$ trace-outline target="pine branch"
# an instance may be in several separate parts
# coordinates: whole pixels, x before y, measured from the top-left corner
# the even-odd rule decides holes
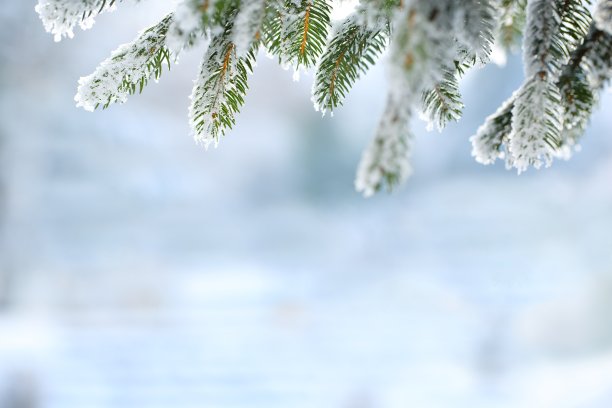
[[[503,144],[506,143],[512,131],[512,113],[517,95],[513,94],[508,100],[504,102],[498,110],[493,114],[486,118],[485,123],[481,125],[474,136],[470,137],[470,141],[472,144],[472,155],[478,163],[487,165],[494,163],[496,159],[506,156],[508,159],[507,150]]]
[[[612,73],[612,35],[596,28],[597,24],[593,24],[586,39],[573,53],[569,63],[565,66],[558,83],[564,99],[564,144],[570,146],[575,145],[586,129],[592,112],[599,100],[599,95],[610,80]]]
[[[457,39],[460,45],[466,49],[468,54],[477,61],[482,64],[488,63],[494,41],[494,29],[495,25],[496,11],[491,0],[464,0],[459,3],[458,17],[456,20],[454,31],[457,35]]]
[[[518,92],[512,112],[512,132],[509,137],[508,150],[511,155],[511,162],[520,174],[531,165],[538,169],[544,164],[550,166],[553,158],[561,144],[561,134],[563,113],[559,88],[547,77],[542,78],[536,75],[525,82]]]
[[[593,25],[583,44],[575,51],[573,60],[570,65],[576,69],[581,66],[585,73],[590,86],[593,90],[599,92],[609,83],[612,75],[612,34],[597,28]]]
[[[422,110],[423,116],[428,122],[428,128],[437,127],[440,131],[451,121],[458,121],[461,117],[464,106],[462,102],[459,90],[459,80],[467,70],[477,64],[487,64],[491,52],[494,39],[494,20],[496,13],[492,3],[487,0],[467,0],[456,5],[453,32],[457,33],[456,53],[454,57],[454,68],[445,67],[442,73],[442,77],[429,89],[424,92],[422,98]]]
[[[177,54],[185,48],[195,45],[199,39],[205,32],[206,28],[210,26],[210,22],[215,0],[182,0],[177,4],[175,12],[175,18],[169,28],[167,36],[167,46],[172,52]]]
[[[440,132],[451,121],[459,121],[462,115],[464,106],[459,88],[459,81],[466,73],[470,69],[479,63],[478,58],[473,52],[461,45],[458,45],[454,63],[454,69],[446,69],[441,80],[430,89],[423,93],[421,106],[422,116],[427,122],[430,130],[436,127]]]
[[[319,63],[313,87],[313,99],[316,109],[324,113],[328,110],[332,111],[337,107],[342,105],[344,99],[354,83],[374,64],[386,46],[388,37],[388,30],[371,30],[360,21],[360,12],[350,16],[338,26]]]
[[[592,19],[590,12],[582,0],[557,0],[559,9],[560,23],[558,40],[563,53],[563,59],[559,62],[559,66],[567,63],[573,51],[581,44],[588,32]]]
[[[264,23],[264,43],[270,53],[277,56],[281,64],[293,66],[297,69],[300,65],[307,67],[314,66],[317,60],[324,50],[330,25],[331,4],[326,0],[300,0],[296,2],[291,0],[285,0],[282,7],[277,6],[276,11],[270,14],[271,18]]]
[[[579,0],[532,0],[528,3],[526,33],[524,41],[524,56],[527,78],[517,94],[512,113],[512,128],[507,147],[511,156],[509,160],[519,172],[525,171],[531,164],[537,169],[543,164],[550,166],[553,157],[558,156],[564,143],[562,135],[564,114],[561,92],[556,82],[561,71],[562,65],[569,60],[571,52],[582,39],[590,21],[590,16]]]
[[[599,0],[596,9],[594,16],[595,21],[598,29],[606,32],[612,35],[612,0]]]
[[[240,7],[233,25],[232,40],[236,47],[236,52],[239,57],[246,56],[251,49],[253,44],[261,39],[261,32],[267,13],[267,8],[271,0],[242,0]]]
[[[514,49],[518,47],[523,33],[526,17],[526,12],[527,0],[498,0],[499,18],[500,22],[497,29],[496,37],[498,42],[506,49]]]
[[[112,11],[117,2],[116,0],[39,0],[35,9],[43,23],[46,31],[54,35],[54,39],[57,43],[64,37],[73,38],[74,34],[74,27],[79,25],[81,29],[86,30],[92,27],[95,21],[95,17],[100,14],[105,12]]]
[[[597,101],[597,94],[593,92],[587,81],[586,75],[580,67],[573,74],[560,77],[560,90],[563,101],[563,128],[562,141],[559,153],[561,157],[569,158],[571,155],[571,147],[575,145],[584,132]]]
[[[211,33],[218,33],[224,31],[227,23],[237,17],[237,12],[241,3],[240,0],[180,0],[176,7],[175,14],[176,17],[169,29],[167,43],[170,50],[174,53],[178,53],[184,48],[188,48],[194,45],[203,37],[210,37]],[[244,3],[248,4],[250,0],[245,0]]]
[[[247,80],[248,73],[252,72],[255,61],[258,44],[254,44],[245,56],[239,57],[232,39],[231,27],[224,32],[212,38],[209,48],[204,56],[199,77],[194,87],[191,97],[192,101],[189,112],[190,122],[195,139],[207,147],[211,143],[218,144],[220,137],[235,124],[235,117],[244,103],[244,98],[248,89]]]
[[[562,44],[559,40],[559,31],[561,18],[557,6],[557,0],[530,0],[528,4],[527,15],[527,20],[523,45],[523,60],[527,78],[538,75],[542,72],[546,74],[555,72],[559,70],[559,61],[563,55],[563,49]]]
[[[404,0],[361,0],[355,14],[360,25],[362,25],[371,31],[385,31],[390,32],[391,27],[390,26],[395,14],[404,6]]]
[[[458,44],[454,62],[454,69],[446,69],[442,78],[430,89],[423,92],[421,106],[422,116],[427,122],[430,130],[435,127],[440,131],[445,128],[450,121],[459,121],[462,115],[464,106],[459,88],[459,81],[465,75],[467,71],[483,61],[484,55],[478,56],[464,45]]]
[[[105,108],[114,103],[124,103],[129,95],[142,91],[152,77],[155,81],[161,76],[164,64],[170,69],[171,52],[165,46],[166,33],[174,17],[171,13],[154,26],[142,32],[133,42],[123,45],[113,52],[109,58],[101,63],[94,73],[79,80],[79,85],[75,101],[86,110],[92,111],[100,106]]]
[[[395,99],[394,95],[390,94],[387,100],[387,104],[379,125],[374,139],[370,145],[364,152],[358,168],[355,186],[357,191],[368,197],[386,187],[389,192],[397,186],[403,184],[413,171],[409,159],[411,144],[413,136],[409,128],[409,123],[411,114],[409,105],[402,101]]]
[[[449,33],[453,33],[453,24],[455,20],[457,8],[451,0],[441,0],[429,2],[422,2],[412,0],[393,22],[395,29],[391,42],[391,72],[392,88],[398,92],[407,94],[402,97],[413,103],[420,100],[422,93],[436,85],[443,77],[445,72],[452,67],[456,52],[455,40]]]
[[[612,36],[597,28],[592,23],[589,33],[581,44],[572,53],[569,61],[564,67],[556,85],[560,91],[563,117],[563,127],[558,146],[555,151],[555,156],[568,158],[571,153],[571,147],[575,145],[584,132],[594,108],[599,98],[599,94],[610,80],[612,73]],[[507,143],[516,95],[512,96],[494,115],[490,116],[476,134],[470,138],[473,146],[472,153],[478,162],[485,164],[493,163],[496,158],[501,157],[500,152],[506,148],[501,143]],[[507,158],[511,165],[511,158]]]
[[[422,103],[423,107],[423,114],[428,123],[430,128],[435,125],[438,130],[442,130],[450,121],[456,121],[460,119],[464,107],[459,90],[459,79],[457,70],[448,70],[444,75],[443,79],[439,82],[430,90],[423,93]]]

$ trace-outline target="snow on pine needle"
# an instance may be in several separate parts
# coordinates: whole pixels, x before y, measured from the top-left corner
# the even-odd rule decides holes
[[[416,0],[409,0],[402,11],[398,13],[393,23],[394,30],[391,41],[390,56],[391,61],[390,74],[391,91],[397,93],[396,98],[411,101],[419,100],[422,92],[432,87],[443,78],[444,72],[452,67],[456,52],[456,43],[452,33],[455,6],[453,8],[451,0],[434,0],[430,2],[423,2]]]
[[[175,55],[178,55],[183,49],[193,45],[203,36],[205,28],[205,24],[209,18],[210,11],[214,9],[215,0],[210,0],[203,2],[200,0],[181,0],[177,5],[174,13],[175,17],[172,21],[168,29],[166,43],[167,48]]]
[[[491,1],[487,0],[463,0],[463,5],[457,9],[455,15],[454,30],[456,33],[457,41],[467,50],[467,54],[474,58],[479,63],[484,64],[488,64],[494,41],[494,31],[496,16],[496,11]]]
[[[397,96],[414,104],[416,109],[421,110],[421,117],[427,121],[429,130],[436,127],[441,131],[449,121],[458,121],[462,115],[463,105],[459,88],[459,79],[464,75],[465,71],[473,66],[487,63],[491,52],[494,36],[494,26],[495,10],[489,1],[473,0],[459,4],[450,0],[435,0],[431,2],[410,1],[400,19],[394,21],[396,29],[392,38],[390,80],[392,91],[402,95]]]
[[[512,131],[508,137],[509,162],[521,173],[531,166],[539,168],[543,165],[550,166],[554,157],[569,157],[569,152],[564,147],[570,139],[564,137],[564,124],[565,114],[568,110],[564,105],[558,81],[564,66],[570,59],[571,55],[578,43],[577,38],[583,38],[589,26],[591,16],[580,0],[566,0],[562,2],[555,0],[530,0],[527,10],[526,33],[524,40],[524,59],[526,79],[516,95],[512,112]],[[571,97],[566,102],[573,103]]]
[[[230,24],[235,19],[240,0],[180,0],[176,6],[174,13],[175,17],[172,22],[168,30],[166,44],[168,48],[173,54],[177,55],[184,49],[189,48],[197,44],[201,39],[210,37],[224,32],[229,20]]]
[[[612,34],[598,28],[591,30],[587,37],[587,41],[577,51],[577,60],[573,62],[573,65],[580,66],[585,72],[587,81],[592,90],[597,93],[601,92],[609,84],[612,74]]]
[[[327,0],[281,0],[273,3],[271,17],[264,27],[264,43],[269,53],[277,57],[282,65],[286,67],[293,66],[297,72],[300,66],[306,68],[314,66],[325,49],[327,38],[331,25],[331,3]]]
[[[243,0],[234,22],[232,33],[232,40],[235,46],[237,56],[244,57],[249,53],[254,42],[259,41],[262,28],[270,0]]]
[[[145,30],[132,42],[121,46],[111,54],[109,58],[101,63],[94,73],[79,80],[79,86],[75,99],[77,106],[82,107],[90,112],[100,106],[106,108],[113,103],[125,103],[128,96],[137,92],[141,92],[151,78],[157,80],[161,75],[165,64],[170,69],[170,62],[173,57],[165,45],[166,34],[174,16],[170,14],[157,24]]]
[[[560,91],[553,81],[559,69],[558,61],[563,55],[562,43],[559,37],[561,20],[559,11],[556,7],[556,0],[531,0],[528,5],[526,28],[527,35],[524,39],[524,59],[526,79],[517,94],[512,111],[512,130],[508,138],[508,151],[511,156],[510,160],[520,173],[532,165],[539,169],[543,164],[550,166],[556,149],[561,145],[562,112]]]
[[[464,106],[459,89],[459,74],[454,70],[448,70],[443,74],[443,78],[429,90],[422,94],[422,116],[428,123],[428,129],[431,130],[435,126],[440,132],[450,121],[458,121],[461,117]]]
[[[54,40],[59,41],[64,37],[72,38],[74,35],[74,29],[77,25],[84,30],[91,28],[95,21],[95,17],[101,13],[114,10],[116,6],[116,0],[39,0],[35,9],[43,23],[46,31],[54,35]]]
[[[498,21],[494,36],[496,41],[501,47],[515,51],[520,44],[526,19],[526,14],[527,0],[497,0],[497,11]]]
[[[239,57],[235,45],[232,41],[231,28],[223,33],[213,37],[203,58],[200,73],[192,91],[189,113],[190,123],[195,140],[207,147],[213,142],[216,147],[222,135],[235,124],[235,117],[243,104],[248,87],[247,82],[248,73],[252,72],[256,57],[257,43],[253,46],[245,56]]]
[[[567,159],[577,147],[577,143],[587,127],[590,116],[598,102],[600,93],[609,81],[612,74],[612,36],[598,29],[592,23],[590,30],[583,43],[573,50],[569,59],[556,82],[556,87],[560,93],[561,129],[558,135],[560,139],[544,148],[539,164],[549,164],[552,156]],[[513,157],[508,151],[508,144],[512,128],[513,111],[517,96],[516,92],[495,114],[491,115],[470,139],[473,147],[472,154],[479,163],[488,164],[505,155],[508,168],[514,166]],[[553,110],[558,123],[559,106],[555,106]],[[538,105],[526,103],[531,108]],[[558,134],[554,128],[552,134]],[[546,136],[546,129],[542,132]],[[542,140],[536,142],[541,144]]]
[[[599,24],[595,23],[586,37],[584,42],[574,51],[570,60],[559,80],[559,86],[562,94],[565,110],[564,115],[564,126],[565,132],[564,139],[570,147],[575,145],[586,129],[591,115],[599,101],[601,92],[609,83],[612,76],[612,35],[598,28]]]
[[[373,140],[363,153],[357,172],[355,187],[357,191],[368,197],[381,190],[385,187],[390,190],[405,182],[412,172],[412,167],[410,163],[410,153],[413,136],[409,127],[411,113],[409,105],[404,101],[396,100],[393,94],[388,96],[386,107]]]
[[[485,123],[479,127],[475,135],[469,138],[472,145],[472,155],[478,163],[487,165],[492,164],[499,158],[508,158],[507,149],[504,145],[507,141],[512,129],[512,111],[514,107],[514,102],[517,94],[513,94],[507,101],[505,101],[495,113],[486,118]]]
[[[320,111],[324,114],[328,109],[331,113],[336,108],[342,105],[343,101],[353,85],[376,61],[387,45],[389,30],[389,23],[373,29],[362,19],[362,12],[359,10],[349,16],[341,23],[337,25],[324,53],[319,62],[312,91],[312,99],[316,110]]]
[[[550,166],[561,144],[561,133],[563,112],[561,102],[561,96],[557,85],[546,78],[534,76],[523,85],[517,95],[512,112],[512,132],[509,138],[508,148],[513,166],[521,173],[531,166],[539,168],[543,165]]]
[[[357,23],[371,31],[389,31],[391,22],[402,5],[402,1],[398,0],[361,0],[358,5],[354,14],[358,19]]]
[[[542,72],[552,74],[554,69],[558,69],[559,64],[557,62],[562,54],[561,45],[557,38],[559,33],[560,23],[560,17],[559,12],[556,8],[556,4],[557,0],[531,0],[528,5],[526,28],[526,34],[523,41],[523,60],[525,68],[525,73],[528,78]]]
[[[597,5],[594,15],[594,19],[598,28],[612,35],[612,0],[600,0]]]

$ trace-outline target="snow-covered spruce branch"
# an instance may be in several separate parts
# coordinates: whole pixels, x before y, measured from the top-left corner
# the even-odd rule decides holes
[[[612,35],[597,28],[592,23],[589,32],[582,42],[572,53],[569,60],[562,70],[556,84],[561,94],[562,117],[561,139],[560,144],[554,151],[555,157],[568,158],[571,154],[571,149],[578,141],[584,132],[592,112],[598,102],[600,93],[610,81],[612,74]],[[512,157],[507,150],[507,146],[511,131],[514,105],[517,96],[516,92],[496,113],[488,117],[486,121],[470,139],[473,147],[472,153],[478,162],[485,164],[491,164],[498,158],[505,157],[508,166],[513,167]]]
[[[74,34],[74,28],[78,25],[84,30],[91,28],[95,22],[95,17],[101,13],[114,10],[117,0],[39,0],[35,9],[42,21],[46,31],[54,35],[55,41],[59,41],[65,37],[72,38]]]
[[[527,0],[498,0],[498,25],[495,33],[495,37],[498,43],[504,48],[511,49],[515,49],[518,45],[522,36],[526,17],[526,12]]]
[[[172,21],[168,29],[166,41],[167,48],[173,53],[177,55],[185,48],[193,45],[200,39],[206,28],[210,26],[215,5],[214,0],[210,0],[206,2],[199,0],[181,0],[177,5],[174,13],[175,17]]]
[[[542,74],[531,76],[518,91],[512,112],[512,131],[508,139],[508,149],[510,156],[510,163],[520,172],[524,171],[531,165],[538,169],[544,164],[549,167],[557,150],[561,144],[562,114],[561,97],[558,87],[549,77]]]
[[[485,0],[464,0],[461,7],[458,7],[455,18],[454,29],[458,43],[465,49],[465,53],[469,58],[473,58],[476,63],[484,64],[488,63],[494,41],[495,29],[497,13],[491,1]]]
[[[395,187],[405,182],[412,172],[409,156],[413,137],[409,127],[411,112],[409,105],[406,101],[399,100],[396,95],[390,94],[387,99],[387,103],[374,138],[363,154],[357,172],[355,183],[356,190],[368,197],[381,190],[386,186],[389,191]]]
[[[191,47],[204,37],[210,37],[224,32],[229,24],[234,27],[234,33],[237,34],[243,23],[247,23],[249,27],[256,27],[252,29],[260,30],[262,23],[262,17],[257,14],[258,6],[266,0],[179,0],[174,13],[175,17],[168,31],[167,46],[171,51],[178,54],[182,49]],[[239,54],[248,52],[248,44],[238,42],[237,47]]]
[[[472,154],[478,163],[487,165],[493,163],[499,158],[510,157],[506,149],[508,138],[512,131],[512,112],[517,93],[515,93],[501,105],[495,113],[486,118],[485,123],[479,127],[476,134],[470,138],[472,145]],[[506,162],[510,165],[507,167],[512,167],[511,163]]]
[[[363,155],[355,185],[365,195],[401,184],[411,173],[409,157],[412,134],[409,128],[410,119],[418,112],[431,124],[441,129],[450,121],[460,120],[463,106],[458,83],[468,69],[486,64],[493,49],[514,49],[522,37],[525,78],[523,85],[470,138],[476,160],[487,165],[504,156],[507,166],[523,171],[532,166],[549,165],[555,157],[567,157],[585,129],[601,92],[612,76],[612,0],[598,0],[591,19],[589,0],[361,0],[352,15],[332,28],[331,11],[337,0],[179,0],[173,13],[142,33],[136,40],[119,48],[90,75],[79,80],[77,105],[89,110],[127,100],[128,95],[141,91],[151,79],[158,79],[164,66],[177,59],[180,52],[204,38],[208,44],[193,92],[189,115],[194,137],[204,145],[215,144],[234,124],[247,92],[247,76],[252,70],[260,44],[284,66],[317,68],[311,96],[316,107],[324,112],[340,107],[354,84],[388,48],[388,101],[373,142]],[[36,8],[46,29],[58,39],[72,36],[74,27],[89,28],[98,14],[112,10],[116,3],[135,0],[39,0]]]
[[[605,31],[610,34],[612,34],[612,0],[600,0],[597,5],[596,10],[594,15],[594,19],[599,29]]]
[[[562,66],[569,60],[571,53],[586,35],[590,22],[590,14],[580,0],[532,0],[528,6],[523,58],[525,65],[526,79],[516,98],[513,116],[513,130],[509,138],[509,150],[515,166],[519,172],[525,170],[530,164],[539,167],[543,161],[549,166],[556,149],[562,144],[561,133],[563,124],[562,115],[563,108],[560,101],[560,91],[556,82],[560,74]],[[518,122],[519,114],[530,109],[542,112],[542,116],[535,115],[523,122]],[[526,143],[525,138],[532,138],[530,143]]]
[[[464,106],[459,89],[459,72],[456,70],[449,70],[443,73],[443,78],[429,90],[423,93],[422,100],[423,117],[429,122],[429,128],[433,128],[434,124],[440,132],[450,121],[458,121],[461,117]]]
[[[453,67],[453,62],[456,56],[456,38],[448,33],[453,33],[453,25],[458,7],[453,6],[453,0],[435,0],[428,2],[413,0],[407,3],[397,14],[393,22],[394,29],[391,42],[390,57],[390,87],[391,91],[398,94],[398,99],[406,101],[411,104],[420,99],[422,93],[436,85],[443,77],[445,72]]]
[[[459,80],[467,70],[475,65],[487,63],[491,52],[494,38],[494,25],[495,11],[490,2],[477,0],[466,1],[459,7],[456,2],[437,0],[427,5],[415,4],[412,9],[408,9],[406,29],[398,29],[398,38],[393,44],[401,44],[406,37],[407,41],[399,56],[403,59],[404,76],[413,84],[408,92],[414,94],[410,99],[420,96],[420,109],[431,127],[436,126],[441,130],[450,120],[457,120],[461,117],[463,105],[459,91]],[[420,34],[424,36],[431,42],[425,49],[420,48],[423,40],[411,38]],[[425,29],[422,33],[418,27],[419,18]],[[440,55],[445,55],[442,60],[435,59]],[[444,14],[439,16],[441,10],[446,10]],[[417,64],[424,64],[420,69]],[[448,33],[457,33],[449,36]]]
[[[190,123],[195,139],[206,147],[212,143],[216,146],[220,137],[235,124],[235,117],[244,103],[244,98],[248,89],[247,80],[248,73],[252,72],[258,46],[258,42],[253,43],[246,55],[239,56],[235,44],[232,40],[232,31],[230,25],[224,32],[213,37],[206,53],[203,58],[200,74],[195,84],[191,97],[191,105],[189,109]]]
[[[332,111],[342,105],[344,99],[354,83],[374,64],[387,45],[387,40],[389,33],[388,23],[372,30],[364,20],[360,11],[350,16],[337,27],[319,63],[313,86],[313,99],[316,109],[324,113],[328,110]]]
[[[326,0],[282,0],[271,5],[272,9],[270,20],[264,25],[264,43],[270,53],[278,57],[280,63],[286,66],[294,66],[296,71],[300,65],[307,68],[314,66],[324,50],[327,40],[328,33],[331,25],[331,4]]]
[[[251,50],[253,44],[261,39],[261,31],[265,21],[268,16],[269,5],[271,5],[273,0],[243,0],[234,22],[232,30],[232,41],[236,48],[236,52],[237,56],[242,57],[246,56]]]
[[[77,93],[75,97],[76,104],[91,112],[99,106],[106,108],[113,103],[124,103],[129,95],[142,91],[151,78],[159,79],[165,65],[170,68],[171,59],[175,58],[165,46],[166,34],[173,20],[173,14],[166,17],[157,24],[145,30],[132,42],[121,46],[90,75],[80,79]]]
[[[400,8],[403,8],[403,0],[361,0],[355,10],[355,14],[358,20],[358,23],[371,31],[388,31],[392,20]]]
[[[588,12],[580,0],[531,0],[528,6],[523,60],[525,64],[526,80],[517,93],[512,112],[512,130],[507,140],[508,162],[517,169],[519,173],[531,166],[538,168],[543,165],[550,166],[554,157],[558,156],[562,145],[563,117],[564,111],[559,88],[556,82],[560,74],[561,67],[569,58],[578,41],[582,39],[586,33],[590,19]]]
[[[590,31],[583,44],[575,51],[572,59],[568,65],[568,76],[582,68],[586,77],[586,81],[592,90],[598,93],[602,91],[610,82],[612,75],[612,34],[592,26]]]
[[[586,129],[593,110],[598,103],[600,94],[609,83],[612,77],[612,33],[597,29],[594,23],[584,42],[575,50],[569,63],[565,68],[559,80],[560,87],[564,100],[565,115],[564,125],[566,145],[571,146],[575,145]]]

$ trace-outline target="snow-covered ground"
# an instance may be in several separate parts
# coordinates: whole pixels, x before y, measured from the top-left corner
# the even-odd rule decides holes
[[[126,105],[91,114],[74,108],[73,96],[77,77],[87,74],[120,43],[129,40],[142,25],[155,20],[144,4],[100,18],[92,31],[78,32],[75,39],[56,44],[44,33],[30,5],[15,1],[1,11],[0,119],[1,193],[0,295],[6,304],[0,311],[0,408],[74,408],[191,407],[376,408],[415,407],[610,408],[612,402],[612,147],[609,115],[612,98],[607,95],[579,154],[544,171],[515,174],[473,163],[467,138],[520,81],[520,63],[510,58],[506,71],[492,66],[465,81],[466,110],[464,120],[441,134],[420,132],[414,155],[415,176],[402,191],[365,200],[352,191],[352,179],[361,150],[373,132],[384,98],[384,67],[377,68],[355,88],[345,107],[332,118],[322,118],[310,108],[308,76],[294,84],[290,75],[262,57],[237,127],[217,148],[206,152],[187,137],[187,99],[197,67],[197,51],[184,58],[179,66]]]

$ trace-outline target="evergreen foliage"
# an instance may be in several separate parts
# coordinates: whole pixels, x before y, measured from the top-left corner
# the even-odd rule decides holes
[[[116,0],[82,0],[78,1],[60,0],[39,0],[35,9],[39,15],[43,23],[46,30],[54,35],[55,41],[59,41],[65,37],[71,38],[74,36],[73,29],[77,24],[84,30],[92,27],[95,17],[101,13],[113,10]]]
[[[601,0],[598,4],[595,12],[594,19],[599,29],[605,31],[610,34],[612,34],[612,0]]]
[[[274,4],[269,22],[265,26],[264,42],[269,52],[278,57],[280,63],[286,66],[294,66],[296,71],[300,65],[308,68],[315,65],[318,59],[323,52],[326,44],[328,32],[331,24],[330,16],[331,12],[331,6],[327,0],[286,0]]]
[[[599,0],[592,8],[589,0],[362,0],[345,20],[333,25],[331,20],[332,0],[179,0],[174,12],[143,32],[132,42],[121,46],[90,75],[80,79],[76,97],[77,105],[89,110],[125,102],[129,95],[142,91],[151,79],[155,80],[176,61],[181,52],[204,39],[208,46],[191,97],[189,117],[195,139],[206,146],[219,140],[234,124],[248,89],[248,75],[252,73],[258,51],[263,48],[283,65],[295,69],[317,67],[311,96],[316,109],[324,113],[341,107],[353,84],[388,50],[389,84],[387,102],[373,141],[363,154],[354,184],[365,196],[403,183],[412,172],[409,159],[411,140],[410,121],[416,112],[441,131],[449,121],[460,120],[463,108],[458,82],[467,70],[487,64],[494,47],[513,50],[522,42],[525,77],[523,84],[471,137],[472,154],[479,163],[488,164],[504,158],[507,168],[516,168],[519,173],[531,167],[549,166],[555,158],[569,158],[588,124],[589,119],[612,75],[612,0]],[[45,28],[57,40],[73,36],[74,27],[91,28],[96,16],[116,8],[123,0],[39,0],[36,7]]]
[[[164,66],[170,67],[171,53],[165,45],[166,35],[169,27],[173,20],[173,15],[169,15],[156,25],[147,29],[142,33],[133,42],[123,45],[113,52],[110,58],[101,63],[94,73],[79,80],[79,88],[75,98],[77,105],[91,111],[100,106],[105,108],[114,103],[124,103],[129,95],[142,91],[152,77],[156,80],[161,76]]]
[[[319,63],[313,88],[313,98],[316,108],[324,113],[328,110],[331,111],[341,105],[348,92],[361,75],[366,73],[369,67],[375,64],[377,59],[384,50],[386,46],[389,33],[387,24],[381,29],[370,29],[357,12],[349,17],[339,25]]]
[[[409,106],[405,101],[399,100],[393,95],[389,95],[384,113],[382,117],[374,139],[364,153],[358,168],[355,184],[356,190],[362,193],[367,197],[382,189],[386,186],[389,190],[402,183],[408,178],[412,171],[409,158],[412,134],[409,128],[410,111]]]
[[[233,126],[235,122],[235,117],[243,103],[248,88],[247,81],[247,74],[252,72],[257,44],[253,44],[245,56],[239,56],[235,44],[231,39],[232,30],[228,27],[223,33],[213,37],[206,53],[203,58],[200,74],[193,90],[189,112],[190,121],[196,141],[200,142],[207,146],[211,143],[218,144],[220,136]]]
[[[462,114],[463,107],[464,107],[459,90],[459,72],[452,70],[444,72],[442,79],[431,89],[423,93],[423,113],[430,125],[436,125],[438,130],[442,130],[448,122],[459,120]]]
[[[516,48],[520,41],[523,32],[526,16],[526,12],[527,0],[498,0],[499,2],[498,6],[499,22],[495,37],[497,41],[502,47],[512,49]]]

